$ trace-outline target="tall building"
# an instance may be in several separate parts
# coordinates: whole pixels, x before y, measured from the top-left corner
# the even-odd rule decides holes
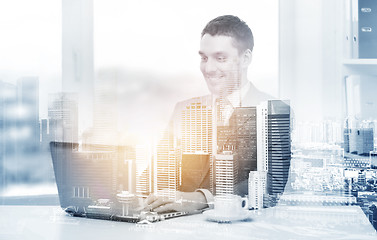
[[[215,154],[215,175],[216,191],[216,195],[233,194],[238,194],[238,167],[237,162],[234,158],[234,156],[231,151],[224,151],[220,154]]]
[[[347,153],[351,152],[350,151],[350,129],[346,128],[345,127],[343,135],[344,137],[344,151]]]
[[[238,164],[237,160],[234,155],[237,145],[237,140],[236,136],[235,127],[227,124],[217,124],[217,153],[214,157],[215,181],[215,191],[216,195],[229,194],[238,194]]]
[[[209,189],[214,192],[213,149],[213,133],[212,129],[213,129],[212,99],[205,97],[197,97],[187,101],[185,106],[181,106],[179,113],[181,118],[180,125],[177,129],[178,139],[177,138],[178,145],[177,152],[178,162],[182,162],[182,158],[183,154],[194,154],[200,152],[209,156],[209,165],[210,170],[209,183],[210,184]]]
[[[85,147],[85,151],[100,152],[104,151],[106,152],[117,151],[118,148],[120,150],[124,153],[121,156],[123,157],[122,166],[123,171],[118,173],[122,176],[122,181],[121,183],[122,185],[120,190],[127,191],[133,194],[137,193],[136,192],[136,152],[134,147],[132,146],[119,146],[105,147],[101,145],[91,145]],[[105,150],[100,150],[103,149]]]
[[[212,141],[211,137],[212,131],[212,110],[211,105],[206,98],[193,98],[191,103],[187,106],[181,111],[181,140],[182,152],[194,153],[200,151],[207,153],[212,153]]]
[[[257,170],[259,171],[263,171],[267,172],[268,170],[268,112],[267,103],[265,102],[257,106],[257,160]]]
[[[13,84],[0,81],[0,166],[1,172],[0,187],[5,187],[10,183],[22,183],[26,179],[30,178],[31,174],[25,166],[25,159],[29,160],[28,164],[39,164],[35,161],[30,162],[30,154],[34,154],[38,152],[40,143],[39,112],[39,81],[37,77],[24,77],[17,80],[17,84]]]
[[[373,128],[360,128],[356,129],[348,129],[347,134],[348,132],[349,152],[352,153],[360,155],[369,155],[370,151],[373,151],[374,147],[373,138]]]
[[[179,165],[177,160],[173,133],[172,129],[167,129],[162,132],[161,136],[160,141],[157,146],[156,165],[155,183],[156,183],[155,193],[160,196],[168,197],[170,199],[175,199],[176,195],[180,182],[180,178]]]
[[[229,120],[229,124],[232,129],[234,141],[236,144],[234,155],[237,167],[237,175],[238,195],[244,196],[248,194],[248,183],[249,171],[257,171],[257,129],[256,124],[257,120],[255,107],[242,107],[238,108],[235,108]]]
[[[369,220],[371,224],[372,224],[375,229],[377,229],[377,202],[372,202],[369,208]]]
[[[0,127],[0,135],[1,133],[0,143],[2,156],[5,157],[5,155],[14,154],[18,151],[17,147],[18,147],[17,141],[19,133],[18,123],[19,119],[19,115],[17,110],[19,109],[18,102],[18,91],[17,86],[13,84],[0,81]]]
[[[218,125],[217,128],[217,154],[220,154],[224,152],[224,151],[228,152],[230,151],[234,152],[236,149],[237,144],[237,140],[235,136],[235,129],[233,126],[225,125]]]
[[[110,150],[115,145],[119,145],[120,137],[118,130],[118,99],[117,95],[118,79],[119,77],[116,71],[102,71],[98,73],[95,83],[94,94],[94,111],[93,128],[87,129],[83,136],[83,140],[84,144],[94,144],[101,148],[97,150]]]
[[[276,203],[279,197],[283,192],[288,179],[291,157],[290,118],[290,105],[280,100],[270,100],[263,103],[258,107],[258,113],[262,113],[258,120],[262,125],[258,133],[258,152],[260,148],[262,152],[258,153],[258,170],[263,171],[267,171],[267,191],[269,200],[269,205],[274,206]]]
[[[78,108],[80,113],[80,117],[78,121],[80,132],[88,127],[92,126],[93,116],[94,72],[93,43],[93,1],[89,0],[62,0],[62,92],[70,92],[78,94]]]
[[[37,77],[25,77],[18,80],[16,85],[0,81],[0,89],[1,93],[0,100],[0,126],[3,136],[1,142],[3,139],[3,145],[2,143],[4,153],[12,154],[17,153],[35,152],[39,150],[39,130],[39,81]]]
[[[17,108],[15,109],[18,116],[17,117],[16,124],[21,136],[18,141],[18,151],[27,152],[35,152],[39,150],[40,131],[39,126],[39,81],[37,77],[26,77],[18,79],[17,83],[18,99]]]
[[[50,136],[52,141],[64,142],[73,143],[78,143],[78,108],[77,99],[78,97],[76,93],[65,93],[61,92],[61,93],[50,94],[49,97],[48,109],[49,125]]]
[[[148,146],[144,145],[138,145],[135,147],[136,167],[136,193],[139,194],[143,195],[147,195],[153,192],[153,172],[152,157],[151,152]]]
[[[248,196],[249,208],[258,209],[262,209],[264,204],[264,197],[266,193],[267,172],[263,171],[250,171],[249,176],[249,187],[248,191],[249,195]]]
[[[40,122],[40,146],[41,150],[45,151],[49,151],[49,144],[51,140],[50,137],[49,127],[49,123],[48,119],[41,119]]]
[[[184,192],[191,192],[197,189],[208,189],[210,186],[210,177],[208,171],[210,163],[210,157],[208,153],[198,152],[194,153],[183,153],[182,157],[181,168],[181,179],[180,190]]]
[[[359,170],[357,181],[359,184],[364,186],[365,184],[366,186],[366,172],[362,170],[360,172]]]
[[[222,188],[223,183],[218,182],[218,174],[222,175],[223,173],[217,171],[223,168],[218,169],[219,164],[227,164],[227,177],[231,173],[233,174],[232,181],[237,186],[233,186],[234,194],[247,195],[248,191],[248,178],[249,172],[257,170],[257,156],[256,111],[256,107],[238,107],[233,109],[232,110],[231,115],[228,121],[223,123],[218,122],[217,129],[217,151],[219,159],[216,159],[215,163],[216,175],[216,194],[218,194],[217,189],[217,184]],[[228,159],[230,154],[232,157],[232,162]],[[225,157],[223,156],[223,152],[227,152]],[[231,165],[234,169],[228,169]]]
[[[15,110],[17,107],[17,89],[15,85],[1,81],[0,82],[0,168],[1,172],[0,181],[0,189],[3,189],[7,186],[9,177],[9,170],[8,164],[12,164],[7,161],[7,156],[16,153],[16,142],[15,133],[17,133],[16,123],[14,120],[16,119]]]

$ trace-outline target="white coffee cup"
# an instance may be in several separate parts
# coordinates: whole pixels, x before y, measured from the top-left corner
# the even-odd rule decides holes
[[[222,215],[230,216],[232,215],[236,215],[243,211],[244,209],[248,209],[248,202],[247,198],[241,198],[240,196],[231,194],[223,194],[225,195],[221,195],[215,196],[214,206],[214,210],[218,213]]]

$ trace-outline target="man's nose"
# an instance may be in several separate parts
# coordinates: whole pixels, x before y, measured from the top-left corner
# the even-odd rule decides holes
[[[207,74],[215,73],[217,69],[216,64],[213,60],[209,59],[208,59],[205,66],[205,70]]]

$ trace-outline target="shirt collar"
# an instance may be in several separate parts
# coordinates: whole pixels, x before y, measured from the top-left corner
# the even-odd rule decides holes
[[[240,89],[235,90],[234,92],[226,97],[228,101],[232,104],[233,107],[241,107],[241,103],[244,98],[249,90],[251,85],[251,84],[249,81]]]

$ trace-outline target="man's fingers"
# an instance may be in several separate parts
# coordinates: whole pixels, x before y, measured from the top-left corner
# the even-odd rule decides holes
[[[163,205],[170,203],[172,203],[172,201],[166,198],[162,197],[158,197],[154,195],[150,195],[146,200],[145,202],[146,202],[144,207],[143,210],[146,211],[150,211]]]
[[[161,198],[159,198],[151,204],[149,206],[150,208],[154,210],[154,209],[167,204],[171,203],[171,201],[167,199]]]
[[[141,206],[140,210],[148,211],[152,210],[151,206],[150,205],[158,199],[158,197],[152,194],[150,194],[144,201],[143,205]]]
[[[162,206],[160,206],[154,209],[154,211],[160,213],[172,211],[176,211],[176,203],[170,203],[166,204]]]
[[[148,196],[146,200],[146,205],[150,205],[152,203],[157,200],[157,196],[156,196],[152,194]]]

